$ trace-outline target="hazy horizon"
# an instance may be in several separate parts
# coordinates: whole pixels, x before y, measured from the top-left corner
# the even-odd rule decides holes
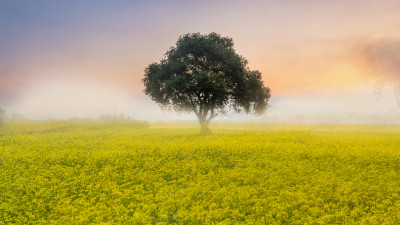
[[[236,52],[249,60],[249,68],[262,72],[264,84],[272,89],[270,106],[265,115],[258,117],[249,115],[230,113],[225,117],[214,119],[218,121],[267,121],[274,117],[289,118],[298,115],[321,117],[356,115],[395,118],[400,114],[400,109],[392,88],[400,83],[400,46],[400,2],[393,0],[366,2],[360,0],[325,2],[311,0],[291,1],[204,1],[200,2],[168,1],[127,2],[123,1],[79,1],[57,2],[42,0],[25,3],[7,0],[0,3],[0,49],[0,107],[10,113],[19,113],[34,119],[65,119],[73,117],[97,117],[104,114],[122,113],[138,120],[160,121],[165,120],[196,120],[193,114],[179,114],[172,112],[164,112],[148,97],[144,95],[141,80],[148,65],[161,59],[168,48],[174,45],[180,35],[196,32],[205,33],[215,32],[234,39]]]

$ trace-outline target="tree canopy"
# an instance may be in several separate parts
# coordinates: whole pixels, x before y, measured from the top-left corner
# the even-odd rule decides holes
[[[256,70],[250,70],[248,67],[248,61],[235,52],[233,40],[228,37],[223,37],[216,33],[212,33],[205,35],[198,33],[192,33],[181,36],[176,43],[176,46],[171,47],[160,62],[150,64],[145,70],[145,74],[143,81],[145,88],[144,92],[162,107],[179,111],[195,113],[202,127],[202,133],[206,133],[210,132],[207,126],[212,119],[221,114],[226,114],[227,110],[232,109],[239,112],[243,109],[246,113],[263,114],[267,108],[270,95],[270,89],[263,84],[261,73]]]

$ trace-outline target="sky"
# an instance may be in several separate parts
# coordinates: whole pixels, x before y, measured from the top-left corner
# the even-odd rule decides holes
[[[204,34],[214,32],[233,38],[236,52],[248,59],[251,70],[258,70],[262,73],[264,84],[272,89],[270,105],[265,116],[257,117],[231,113],[224,119],[243,120],[249,119],[260,120],[278,116],[303,115],[330,116],[336,115],[361,114],[388,116],[400,114],[393,87],[400,85],[400,2],[396,0],[369,1],[355,0],[322,1],[312,0],[277,0],[255,1],[222,0],[216,1],[128,1],[124,0],[110,1],[101,0],[69,1],[39,0],[35,1],[13,0],[0,0],[0,107],[11,113],[21,113],[34,119],[84,117],[104,114],[123,113],[139,120],[161,120],[194,119],[194,115],[180,115],[173,112],[164,112],[142,92],[144,88],[141,82],[145,69],[150,63],[159,61],[170,47],[174,45],[180,35],[196,32]]]

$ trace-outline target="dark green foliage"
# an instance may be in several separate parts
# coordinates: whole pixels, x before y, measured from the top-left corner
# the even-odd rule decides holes
[[[152,63],[146,68],[143,80],[145,87],[145,93],[161,106],[168,109],[173,109],[177,111],[189,112],[193,111],[198,118],[201,125],[208,129],[207,125],[212,119],[221,114],[225,114],[227,109],[231,108],[238,112],[242,109],[247,113],[261,114],[265,112],[270,96],[270,89],[263,85],[261,74],[259,71],[251,71],[247,66],[247,61],[236,53],[232,39],[228,37],[222,37],[214,32],[207,35],[202,35],[198,33],[184,35],[180,37],[175,46],[169,49],[162,60],[158,63]]]

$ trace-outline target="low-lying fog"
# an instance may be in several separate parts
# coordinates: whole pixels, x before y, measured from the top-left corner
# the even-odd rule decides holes
[[[62,120],[74,118],[97,118],[102,115],[124,115],[137,120],[155,121],[196,120],[195,114],[189,114],[164,111],[141,92],[127,89],[113,88],[103,84],[64,79],[65,80],[49,81],[43,82],[28,89],[12,102],[3,104],[8,115],[16,113],[21,114],[29,118],[37,120],[55,119]],[[393,87],[385,86],[378,91],[376,86],[372,83],[351,91],[336,93],[326,93],[322,94],[310,93],[291,95],[272,95],[269,108],[265,114],[261,116],[248,115],[244,113],[236,113],[232,111],[225,116],[218,117],[212,122],[267,122],[312,123],[361,123],[400,124],[400,108],[397,103]]]

